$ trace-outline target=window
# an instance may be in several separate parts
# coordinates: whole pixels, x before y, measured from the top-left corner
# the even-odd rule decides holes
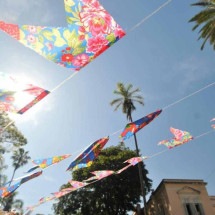
[[[188,215],[194,215],[192,213],[191,204],[186,204],[186,210]]]
[[[184,204],[185,208],[186,215],[205,215],[204,212],[203,208],[201,203],[186,203]]]
[[[197,215],[204,215],[204,213],[202,205],[199,203],[195,203],[195,208]]]

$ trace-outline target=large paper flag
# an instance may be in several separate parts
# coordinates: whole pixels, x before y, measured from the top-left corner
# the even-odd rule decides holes
[[[151,113],[144,117],[136,121],[130,123],[126,125],[125,129],[123,131],[120,136],[120,137],[124,140],[128,139],[136,133],[141,129],[147,125],[159,115],[162,111],[163,110],[158,110],[158,111]]]
[[[97,0],[64,0],[66,15],[68,26],[66,27],[49,27],[43,26],[21,25],[6,23],[4,21],[0,21],[0,29],[14,38],[24,45],[33,50],[47,59],[52,61],[61,66],[73,69],[74,70],[79,70],[98,56],[126,34],[119,25],[114,20],[111,16],[100,4]]]
[[[193,139],[193,138],[189,132],[185,131],[184,131],[177,129],[171,127],[170,130],[171,132],[174,136],[175,137],[169,140],[164,140],[159,142],[158,145],[164,145],[170,149],[177,146],[181,145],[188,142],[189,141]]]
[[[89,167],[95,159],[99,154],[107,142],[108,142],[109,138],[110,137],[105,137],[98,140],[93,143],[85,150],[71,163],[67,169],[68,170],[72,169],[74,170],[85,167]]]
[[[35,86],[31,84],[22,83],[19,79],[19,81],[8,75],[1,73],[0,74],[0,111],[11,112],[22,114],[25,112],[42,99],[49,94],[49,91],[43,89],[39,87]]]

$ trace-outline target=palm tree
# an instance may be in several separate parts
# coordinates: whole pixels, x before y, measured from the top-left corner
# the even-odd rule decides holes
[[[28,161],[30,158],[31,157],[27,154],[30,152],[24,150],[23,148],[18,148],[18,150],[14,151],[14,153],[11,158],[13,159],[13,164],[12,164],[14,168],[10,184],[11,184],[12,181],[14,177],[15,173],[17,170],[18,169],[28,163]]]
[[[204,47],[206,42],[209,41],[215,51],[215,0],[201,0],[198,2],[191,5],[194,6],[200,6],[204,8],[204,9],[197,14],[188,21],[191,22],[196,22],[196,23],[192,30],[194,30],[200,26],[201,24],[202,26],[202,27],[199,31],[200,36],[199,37],[198,39],[204,39],[203,43],[201,47],[201,49],[202,51]]]
[[[121,107],[124,114],[126,114],[127,119],[131,122],[133,121],[132,118],[132,112],[137,109],[136,108],[134,105],[134,102],[136,102],[142,105],[144,105],[143,98],[141,95],[137,94],[138,92],[139,94],[140,90],[139,88],[133,89],[133,85],[132,84],[124,85],[124,84],[120,82],[118,83],[117,84],[117,88],[113,93],[119,96],[119,97],[113,100],[112,101],[110,104],[111,106],[115,106],[115,111],[119,109],[119,107]],[[140,182],[141,188],[141,192],[143,197],[144,207],[144,214],[147,215],[146,201],[145,194],[146,196],[145,187],[145,182],[143,179],[143,171],[141,167],[141,163],[138,163],[139,175]],[[136,149],[136,153],[138,157],[140,156],[139,153],[139,149],[138,147],[136,135],[134,134],[135,145]]]

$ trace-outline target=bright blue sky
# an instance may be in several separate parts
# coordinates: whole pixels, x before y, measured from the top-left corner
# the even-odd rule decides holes
[[[199,9],[190,6],[193,0],[172,2],[138,28],[131,32],[108,50],[87,66],[76,76],[23,115],[15,118],[17,125],[29,141],[26,149],[30,151],[31,159],[42,158],[71,153],[76,156],[78,152],[94,141],[123,128],[127,122],[125,116],[120,112],[113,112],[113,108],[109,104],[114,97],[113,92],[117,82],[132,83],[135,87],[139,87],[145,100],[145,107],[137,106],[137,111],[132,115],[135,120],[166,106],[186,96],[215,81],[215,69],[214,52],[211,46],[206,45],[204,51],[200,51],[201,42],[197,42],[198,34],[191,31],[193,24],[187,22]],[[213,86],[164,111],[158,118],[138,133],[138,140],[142,155],[149,156],[164,150],[165,146],[156,146],[160,140],[172,138],[168,128],[173,127],[188,131],[195,137],[212,129],[210,121],[215,115],[215,87]],[[207,188],[210,195],[215,195],[215,156],[214,133],[205,136],[150,159],[145,162],[155,189],[163,178],[173,178],[202,179],[208,182]],[[39,86],[51,90],[66,78],[72,74],[70,70],[60,67],[38,55],[31,50],[26,48],[5,34],[0,31],[0,44],[1,50],[0,67],[2,72],[18,76],[25,76]],[[0,4],[0,19],[11,23],[51,26],[66,26],[63,0],[54,1],[32,0],[2,0]],[[71,178],[70,173],[65,171],[72,159],[68,159],[44,171],[42,176],[27,183],[20,187],[18,197],[24,200],[26,206],[36,204],[41,197],[48,196]],[[165,1],[158,0],[136,0],[132,1],[126,0],[100,0],[102,4],[126,32]],[[38,213],[51,214],[52,202],[39,206],[34,214]],[[117,145],[119,141],[118,135],[111,136],[107,146]],[[16,173],[18,178],[24,171],[31,167],[30,163]],[[128,140],[125,145],[134,150],[133,140]],[[8,168],[9,174],[12,174],[12,168]]]

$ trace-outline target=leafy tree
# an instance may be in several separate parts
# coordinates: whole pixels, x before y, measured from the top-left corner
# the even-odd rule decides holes
[[[4,113],[0,113],[0,144],[5,150],[5,152],[9,152],[5,149],[7,148],[11,149],[11,146],[16,148],[17,147],[23,146],[27,144],[27,140],[26,139],[22,134],[11,121],[8,116],[8,115]],[[10,125],[10,126],[7,125],[11,124]],[[7,147],[4,146],[7,145]]]
[[[0,113],[0,187],[2,186],[7,182],[8,178],[4,173],[5,171],[8,167],[5,163],[5,155],[6,153],[13,156],[11,156],[12,162],[13,164],[18,163],[20,166],[26,164],[20,161],[22,161],[22,159],[19,161],[15,155],[19,152],[23,155],[28,154],[28,152],[25,152],[23,148],[21,148],[27,144],[27,140],[26,139],[22,134],[16,127],[13,122],[9,119],[8,115],[4,113]],[[5,199],[0,198],[0,203],[3,208],[8,211],[13,207],[22,211],[23,202],[19,199],[16,199],[17,191],[7,198],[3,198]]]
[[[139,181],[138,174],[138,170],[137,166],[130,167],[120,174],[111,175],[101,180],[64,196],[59,199],[59,203],[54,205],[55,214],[62,215],[105,215],[115,214],[120,215],[124,215],[128,214],[128,211],[134,210],[137,203],[140,202],[140,198],[141,192],[137,185]],[[90,172],[98,170],[112,170],[116,171],[122,168],[127,164],[122,163],[131,157],[135,157],[136,155],[135,151],[128,149],[122,143],[121,145],[109,147],[103,150],[97,158],[90,167],[77,170],[73,172],[73,180],[82,181],[92,176]],[[144,168],[144,164],[142,162],[143,177],[146,183],[147,190],[150,190],[151,186],[151,180],[147,177],[148,171]],[[72,186],[68,184],[61,187],[64,188]]]
[[[194,22],[196,23],[192,30],[196,30],[198,27],[202,26],[200,30],[199,31],[199,35],[200,35],[198,39],[202,39],[204,40],[202,45],[201,48],[202,51],[204,47],[206,42],[209,41],[215,51],[215,0],[201,0],[198,2],[191,5],[194,6],[198,6],[203,7],[203,10],[198,13],[188,21],[190,22]]]
[[[122,108],[122,112],[126,115],[128,121],[133,122],[132,116],[132,112],[137,109],[136,108],[134,105],[134,102],[136,102],[142,105],[144,105],[143,98],[139,93],[140,93],[140,89],[139,88],[133,89],[133,85],[132,84],[124,85],[124,84],[120,82],[118,83],[117,84],[117,88],[113,93],[119,97],[113,100],[110,104],[113,106],[115,105],[115,110],[116,110],[120,107]],[[140,181],[140,185],[143,198],[144,206],[144,213],[147,215],[146,200],[146,185],[144,180],[142,176],[143,175],[141,165],[141,163],[138,163],[139,177]],[[137,141],[136,134],[134,134],[134,138],[136,150],[136,154],[139,158],[139,150]]]
[[[133,86],[132,84],[128,84],[126,87],[123,83],[119,82],[118,84],[117,82],[117,88],[113,93],[119,97],[110,102],[111,106],[116,106],[115,109],[115,111],[119,109],[121,106],[123,114],[126,114],[128,120],[131,121],[132,121],[132,112],[137,109],[136,108],[134,105],[134,102],[136,102],[144,106],[143,97],[137,93],[140,93],[140,89],[139,88],[133,89],[132,90]]]

